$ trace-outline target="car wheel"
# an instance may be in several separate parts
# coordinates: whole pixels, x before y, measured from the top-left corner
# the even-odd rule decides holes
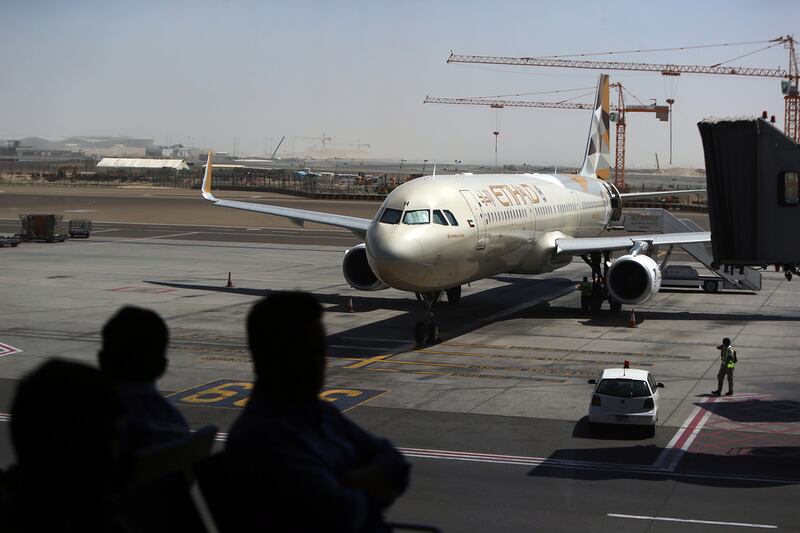
[[[718,291],[718,282],[713,280],[708,280],[704,281],[703,286],[704,291],[714,293]]]
[[[647,427],[647,429],[646,434],[648,438],[653,438],[655,435],[656,428],[655,424],[652,425]]]

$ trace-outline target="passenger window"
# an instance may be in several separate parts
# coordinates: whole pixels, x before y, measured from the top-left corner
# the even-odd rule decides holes
[[[380,219],[381,223],[393,224],[397,224],[400,222],[402,211],[400,210],[390,208],[386,208],[383,213]]]
[[[453,214],[448,210],[444,210],[444,213],[451,226],[458,226],[458,224],[457,220]]]
[[[782,172],[782,178],[779,183],[780,195],[780,204],[784,206],[796,206],[800,204],[800,183],[797,171],[793,171],[791,172]]]
[[[447,226],[448,224],[444,216],[440,210],[434,210],[433,213],[433,222],[436,224]]]
[[[417,224],[428,224],[430,221],[430,211],[426,210],[409,210],[411,211],[406,211],[403,217],[403,223],[412,225]]]

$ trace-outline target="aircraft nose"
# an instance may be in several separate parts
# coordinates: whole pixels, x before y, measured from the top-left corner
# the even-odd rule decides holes
[[[415,237],[407,232],[395,230],[402,228],[393,228],[394,232],[378,226],[371,229],[367,236],[366,247],[370,266],[378,277],[391,287],[402,290],[415,291],[421,290],[430,275],[430,260],[426,256],[424,247]]]

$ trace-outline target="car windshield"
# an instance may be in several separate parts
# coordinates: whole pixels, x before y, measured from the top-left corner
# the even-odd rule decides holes
[[[627,379],[603,379],[599,384],[595,392],[600,394],[617,397],[647,397],[651,395],[648,387],[646,381]]]
[[[410,210],[405,212],[403,219],[404,224],[428,224],[430,221],[430,212],[427,210]]]
[[[380,220],[381,223],[394,224],[400,223],[399,222],[403,211],[397,209],[387,208],[383,213]]]

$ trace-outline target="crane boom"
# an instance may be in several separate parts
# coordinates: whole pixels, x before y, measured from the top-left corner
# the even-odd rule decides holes
[[[451,53],[446,62],[451,63],[468,63],[555,67],[612,70],[645,71],[659,72],[663,75],[672,75],[677,76],[684,73],[736,75],[783,78],[788,78],[790,75],[788,71],[781,69],[776,69],[749,67],[734,67],[714,65],[710,66],[696,65],[664,64],[656,64],[629,62],[555,59],[543,57],[511,57],[495,56],[461,55]]]

